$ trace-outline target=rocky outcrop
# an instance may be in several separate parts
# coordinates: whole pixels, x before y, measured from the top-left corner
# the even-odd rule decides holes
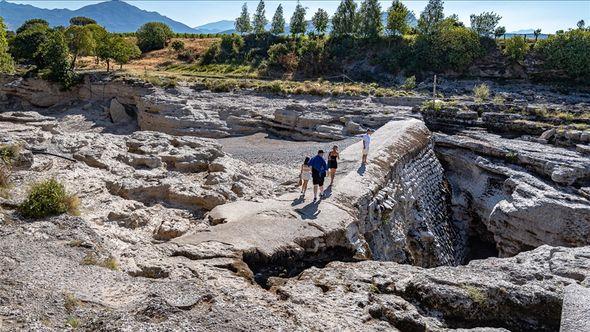
[[[475,228],[483,223],[485,229],[493,234],[494,243],[502,256],[509,256],[546,244],[558,246],[581,246],[590,244],[590,202],[583,193],[590,177],[590,160],[574,151],[552,147],[538,143],[512,139],[506,139],[495,135],[478,132],[465,132],[460,134],[450,135],[436,134],[437,153],[443,164],[452,187],[453,197],[452,201],[455,219],[466,221],[470,228]]]
[[[218,206],[208,214],[212,228],[189,233],[174,240],[178,252],[190,247],[191,256],[204,255],[214,244],[227,246],[237,258],[241,255],[257,276],[264,280],[273,275],[291,275],[273,271],[299,264],[303,266],[337,259],[346,260],[368,259],[391,260],[425,266],[456,265],[462,261],[463,249],[452,221],[447,202],[449,192],[445,185],[442,168],[434,156],[430,134],[421,122],[416,120],[390,122],[374,134],[370,163],[367,167],[359,165],[360,143],[353,145],[342,152],[339,164],[342,175],[329,190],[329,198],[307,204],[294,193],[263,201],[240,201]]]

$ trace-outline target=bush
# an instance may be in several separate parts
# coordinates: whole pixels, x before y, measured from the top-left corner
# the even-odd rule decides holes
[[[26,200],[19,206],[19,211],[25,218],[40,218],[50,216],[59,215],[68,212],[76,215],[79,203],[77,196],[67,194],[64,186],[53,178],[34,184],[30,190]]]
[[[177,40],[176,40],[171,43],[172,50],[173,49],[177,52],[179,52],[185,49],[185,45],[183,41]]]
[[[416,86],[416,77],[414,76],[409,76],[411,77],[407,77],[401,87],[406,90],[411,90],[415,88]]]
[[[137,45],[143,53],[149,51],[163,49],[167,44],[170,39],[174,35],[172,31],[166,24],[159,22],[150,22],[145,24],[138,29],[136,33],[137,41]]]
[[[193,50],[187,49],[180,52],[177,57],[180,60],[188,63],[192,63],[197,57],[197,56]]]
[[[529,47],[526,39],[522,36],[515,36],[506,40],[505,44],[505,48],[503,52],[509,58],[514,61],[519,62],[523,61],[528,51]]]
[[[63,32],[59,30],[54,30],[48,33],[47,39],[40,47],[38,52],[49,70],[45,75],[47,79],[61,83],[64,89],[68,89],[76,83],[76,75],[71,69],[69,61],[69,50]]]
[[[297,67],[299,60],[296,54],[285,44],[279,43],[271,46],[268,52],[269,59],[268,60],[268,66],[278,68],[284,71],[293,72]]]
[[[473,90],[476,100],[481,101],[485,101],[489,99],[490,95],[490,89],[488,85],[484,83],[475,86]]]
[[[444,24],[436,31],[430,34],[422,34],[418,36],[415,43],[416,61],[415,66],[417,70],[437,71],[450,70],[461,71],[465,70],[479,57],[483,54],[483,49],[481,45],[479,36],[473,30],[460,26],[455,26],[449,22]]]
[[[590,30],[575,29],[561,34],[552,35],[548,39],[539,41],[535,46],[536,51],[545,61],[545,66],[551,69],[564,70],[571,78],[586,79],[590,79]]]

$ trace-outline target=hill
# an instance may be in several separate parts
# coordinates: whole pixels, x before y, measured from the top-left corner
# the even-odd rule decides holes
[[[112,32],[134,32],[144,23],[153,21],[162,22],[170,26],[173,31],[181,33],[195,33],[196,31],[190,27],[182,23],[173,20],[156,12],[152,12],[143,10],[120,0],[113,0],[86,6],[76,10],[62,9],[46,9],[40,8],[30,5],[17,4],[4,1],[0,1],[0,15],[4,18],[9,30],[15,30],[27,20],[34,18],[41,18],[47,20],[51,26],[68,26],[70,18],[77,16],[84,16],[94,19],[108,30]]]

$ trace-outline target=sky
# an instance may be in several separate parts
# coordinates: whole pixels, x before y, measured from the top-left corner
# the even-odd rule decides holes
[[[579,20],[583,19],[590,25],[590,0],[530,0],[526,1],[518,0],[505,0],[501,1],[485,0],[445,0],[445,15],[456,14],[468,27],[470,14],[493,11],[503,17],[499,24],[506,27],[509,32],[525,29],[535,29],[540,28],[547,33],[552,33],[561,29],[566,30],[574,27]],[[221,20],[234,20],[239,14],[244,1],[228,0],[209,1],[203,0],[133,0],[126,1],[143,10],[156,11],[164,15],[193,27]],[[46,1],[10,1],[10,2],[30,4],[41,8],[63,8],[76,9],[99,1],[75,0],[63,1],[44,0]],[[307,15],[309,19],[318,8],[322,8],[333,14],[339,4],[340,0],[326,1],[301,1],[302,5],[307,8]],[[285,10],[285,15],[288,20],[296,5],[296,0],[266,1],[266,16],[271,19],[277,6],[282,3]],[[418,16],[428,1],[401,1]],[[246,1],[252,14],[259,1]],[[384,10],[391,5],[391,1],[380,1]]]

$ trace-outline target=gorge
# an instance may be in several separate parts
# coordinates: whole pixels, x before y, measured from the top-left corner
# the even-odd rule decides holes
[[[59,330],[70,317],[76,317],[86,330],[222,330],[227,329],[314,330],[347,329],[420,331],[464,329],[527,331],[558,331],[562,313],[569,312],[567,289],[577,288],[580,295],[590,286],[590,132],[584,128],[561,126],[552,115],[558,110],[577,114],[589,111],[590,95],[582,93],[564,95],[538,87],[495,86],[506,103],[476,102],[460,93],[438,110],[423,103],[429,99],[424,93],[395,97],[360,97],[281,96],[244,91],[216,93],[188,83],[164,89],[137,80],[88,75],[82,84],[68,91],[36,78],[0,77],[0,145],[19,145],[21,154],[12,162],[10,194],[0,199],[0,257],[1,261],[0,327]],[[39,220],[24,220],[15,208],[25,198],[29,184],[53,176],[81,199],[80,216],[63,215]],[[317,203],[300,199],[296,184],[301,158],[333,144],[344,145],[339,171],[328,198]],[[254,158],[225,152],[226,139],[262,134],[276,138]],[[360,166],[360,146],[353,137],[367,128],[377,128],[368,166]],[[281,141],[300,142],[304,148],[283,155]],[[117,263],[113,270],[99,266],[109,258]],[[515,112],[543,108],[545,112]]]

